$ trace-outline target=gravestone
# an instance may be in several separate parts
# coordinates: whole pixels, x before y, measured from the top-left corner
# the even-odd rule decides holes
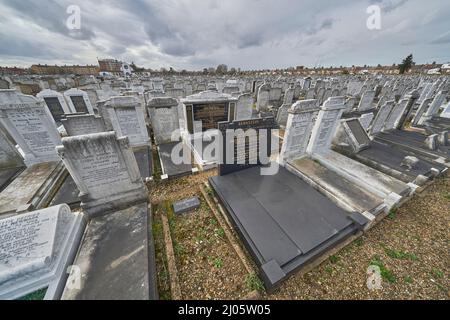
[[[395,129],[399,128],[401,120],[406,112],[411,106],[414,102],[414,101],[411,95],[407,95],[395,105],[385,123],[383,131],[386,131]]]
[[[449,102],[440,115],[440,117],[445,118],[446,118],[450,119],[450,102]]]
[[[173,98],[164,97],[162,98],[151,98],[147,104],[147,107],[149,112],[153,130],[156,144],[160,145],[161,144],[173,142],[172,140],[172,136],[175,131],[180,129],[179,123],[178,106],[178,101]],[[179,140],[179,135],[178,137],[175,141]]]
[[[64,115],[68,114],[75,113],[75,111],[70,109],[65,100],[63,95],[56,91],[46,89],[37,94],[37,97],[44,100],[57,125],[61,125],[61,121],[64,117]]]
[[[236,120],[232,122],[225,122],[219,123],[219,130],[223,140],[221,152],[220,156],[219,171],[220,176],[259,165],[264,164],[264,157],[270,157],[272,150],[272,130],[277,128],[275,120],[272,116],[271,118],[265,118],[246,120]],[[232,138],[228,135],[229,130],[235,133]],[[249,133],[254,133],[253,138],[244,136]],[[231,152],[233,163],[228,160]],[[260,145],[261,141],[265,146]]]
[[[55,147],[60,144],[61,140],[58,132],[55,126],[51,115],[44,102],[38,100],[34,97],[20,94],[13,90],[0,90],[0,122],[10,135],[23,151],[25,164],[29,167],[35,164],[56,161],[60,161],[55,151]]]
[[[75,88],[73,88],[66,91],[64,93],[64,97],[65,97],[70,109],[73,111],[73,110],[77,113],[85,113],[94,114],[93,106],[92,105],[86,92]]]
[[[251,119],[252,117],[254,101],[252,94],[248,93],[247,94],[243,94],[239,96],[236,104],[236,115],[235,119],[238,120],[242,120]]]
[[[371,111],[371,113],[366,113],[362,115],[361,116],[359,120],[363,128],[367,131],[369,128],[371,124],[373,119],[374,119],[374,115]]]
[[[390,100],[392,101],[387,101],[378,111],[373,122],[371,127],[369,130],[371,136],[375,135],[379,133],[384,129],[385,123],[389,116],[395,104],[395,100]]]
[[[333,137],[339,124],[339,121],[345,108],[345,97],[333,97],[326,100],[321,108],[311,134],[311,139],[308,147],[307,152],[311,154],[316,153],[320,154],[330,150]]]
[[[62,138],[62,146],[57,147],[57,151],[80,191],[81,206],[90,217],[102,215],[122,207],[146,200],[148,191],[142,181],[137,163],[127,137],[117,138],[115,132],[107,132],[66,138]]]
[[[375,90],[369,90],[365,91],[361,98],[359,105],[357,109],[357,110],[361,112],[369,110],[373,108],[373,103],[375,96]]]
[[[412,121],[413,126],[414,126],[418,125],[422,118],[428,107],[432,101],[431,97],[427,99],[423,99],[418,108],[416,112]]]
[[[288,116],[288,111],[292,104],[288,105],[289,104],[283,104],[278,110],[276,119],[278,124],[282,127],[285,127],[287,122]]]
[[[68,276],[67,269],[72,263],[76,254],[85,226],[83,216],[78,213],[72,213],[66,204],[17,215],[0,220],[0,299],[17,299],[46,287],[45,300],[54,300],[60,298]]]
[[[286,90],[284,97],[283,104],[291,106],[293,102],[294,98],[294,89],[290,88]]]
[[[129,138],[129,142],[132,147],[139,147],[148,146],[150,143],[150,139],[148,135],[147,127],[144,118],[144,111],[140,102],[135,97],[112,97],[103,105],[106,109],[113,128],[118,136],[125,136]]]
[[[260,112],[264,112],[268,111],[269,104],[270,100],[270,85],[266,84],[264,84],[258,89],[257,102],[257,110]]]
[[[448,92],[446,91],[442,91],[438,93],[437,94],[429,106],[426,112],[423,117],[419,120],[418,124],[423,124],[437,114],[440,108],[445,103],[447,96]]]
[[[196,197],[192,197],[194,198],[190,198],[186,199],[173,203],[173,207],[175,215],[176,214],[182,214],[187,212],[192,211],[200,207],[200,200]]]
[[[290,109],[287,122],[285,135],[281,151],[281,160],[286,161],[290,159],[295,159],[306,155],[306,151],[314,124],[314,120],[319,110],[316,100],[304,100],[296,102]]]
[[[101,117],[90,114],[71,114],[73,115],[68,115],[61,121],[68,135],[69,136],[73,136],[89,134],[102,132],[106,131],[105,125]]]

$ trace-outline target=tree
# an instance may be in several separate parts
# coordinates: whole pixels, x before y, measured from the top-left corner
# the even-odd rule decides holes
[[[216,72],[216,73],[221,74],[225,74],[228,72],[228,68],[227,65],[223,64],[221,64],[217,67]]]
[[[401,64],[398,65],[400,75],[401,74],[403,74],[411,69],[414,64],[413,57],[412,53],[403,60]]]

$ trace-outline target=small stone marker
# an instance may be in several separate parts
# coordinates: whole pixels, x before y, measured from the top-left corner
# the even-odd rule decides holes
[[[193,197],[176,202],[173,205],[173,207],[175,214],[181,214],[192,211],[200,207],[200,202],[198,198],[197,197]]]

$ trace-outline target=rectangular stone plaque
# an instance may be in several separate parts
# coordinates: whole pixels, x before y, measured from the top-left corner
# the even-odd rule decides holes
[[[180,214],[188,212],[196,209],[200,206],[200,202],[198,198],[196,197],[192,197],[194,198],[190,198],[179,201],[174,203],[173,206],[174,211],[176,214]]]

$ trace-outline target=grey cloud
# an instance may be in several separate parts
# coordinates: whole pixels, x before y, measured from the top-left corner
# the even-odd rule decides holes
[[[443,34],[439,36],[435,39],[431,41],[430,40],[430,44],[449,44],[450,42],[450,31],[448,32]]]

